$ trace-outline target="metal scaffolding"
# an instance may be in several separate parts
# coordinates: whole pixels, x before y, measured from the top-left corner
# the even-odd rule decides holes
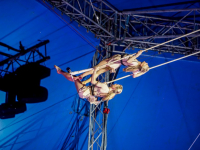
[[[107,101],[102,104],[100,104],[96,106],[92,104],[90,106],[90,115],[89,130],[88,149],[89,150],[97,149],[102,150],[106,150],[107,144],[107,121],[108,115],[107,113],[103,113],[104,108],[108,108],[108,101]],[[92,63],[93,61],[93,66],[97,65],[99,62],[111,56],[111,53],[109,52],[112,48],[112,46],[107,46],[106,44],[103,48],[103,46],[99,46],[98,49],[94,55],[93,58]],[[115,79],[118,71],[117,69],[116,73],[112,74],[111,74],[108,72],[101,74],[98,79],[101,82],[106,82]]]
[[[105,150],[107,145],[107,139],[106,141],[107,133],[107,114],[103,113],[103,109],[108,106],[108,102],[104,102],[103,106],[100,104],[96,106],[92,104],[90,106],[90,112],[89,131],[88,146],[88,150],[98,149]],[[93,66],[97,65],[98,63],[104,59],[109,57],[109,55],[108,51],[104,51],[101,47],[97,48],[100,49],[94,54],[93,59]],[[101,76],[97,79],[101,82],[104,82],[109,81],[109,72],[106,72],[106,73],[99,75]]]
[[[110,45],[119,45],[125,47],[129,46],[135,48],[140,48],[144,49],[163,42],[175,37],[183,35],[193,31],[200,28],[200,23],[199,19],[200,13],[200,8],[171,9],[161,10],[130,11],[119,11],[111,6],[103,0],[96,0],[98,1],[90,0],[46,0],[54,7],[60,10],[62,14],[68,15],[71,19],[76,21],[81,26],[85,27],[90,32],[94,33],[95,37],[100,38],[105,44]],[[188,54],[200,50],[198,34],[194,34],[170,43],[162,46],[151,50],[183,54]],[[200,2],[196,1],[197,2],[192,1],[187,3],[190,4],[200,3]]]
[[[13,55],[7,53],[1,52],[0,51],[0,55],[2,55],[7,57],[9,57],[4,60],[0,61],[0,66],[5,66],[1,69],[0,70],[0,77],[3,77],[5,73],[11,73],[15,71],[14,63],[18,65],[19,66],[23,66],[21,65],[26,64],[30,61],[33,62],[38,63],[38,64],[46,61],[50,59],[50,58],[47,54],[46,44],[50,43],[49,42],[49,40],[45,40],[25,50],[20,41],[20,50],[14,48],[4,43],[0,42],[0,46],[2,46],[8,48],[8,50],[12,50],[18,52],[17,54]],[[39,49],[41,46],[45,46],[44,53],[44,54],[39,51]],[[19,58],[27,54],[29,54],[30,55],[26,58],[25,56],[25,59],[21,58],[23,59]],[[36,57],[37,55],[37,59]]]
[[[98,49],[93,58],[93,67],[102,60],[107,57],[115,51],[115,47],[120,47],[124,49],[129,48],[135,48],[146,49],[174,38],[184,35],[200,28],[200,8],[194,8],[194,4],[196,3],[200,4],[198,1],[182,2],[180,4],[188,5],[188,7],[184,9],[166,9],[146,10],[142,11],[137,9],[133,11],[120,11],[113,7],[104,0],[42,0],[53,8],[57,8],[62,16],[64,14],[69,16],[71,21],[73,20],[77,22],[79,26],[83,26],[88,31],[92,32],[96,38],[100,38],[101,42]],[[102,110],[108,106],[108,102],[104,102],[104,106],[98,105],[99,106],[90,105],[89,139],[88,140],[88,150],[98,149],[105,150],[107,145],[107,114],[104,114]],[[159,52],[164,52],[177,53],[186,55],[200,50],[200,41],[199,34],[193,34],[153,49],[151,49]],[[103,82],[111,80],[109,73],[106,73],[101,76],[99,80]],[[118,53],[124,53],[124,51],[118,51]],[[175,3],[174,6],[179,4]],[[115,78],[116,73],[113,77]]]

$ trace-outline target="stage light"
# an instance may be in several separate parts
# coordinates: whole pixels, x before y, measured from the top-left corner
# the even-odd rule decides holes
[[[49,76],[50,76],[50,69],[44,66],[40,65],[36,63],[31,63],[20,67],[16,70],[17,80],[17,86],[16,84],[17,90],[17,97],[18,101],[28,103],[36,103],[46,101],[48,97],[48,92],[46,88],[40,86],[40,80]]]
[[[26,105],[27,104],[19,102],[16,102],[12,103],[4,103],[0,105],[0,118],[3,119],[11,118],[15,117],[15,114],[17,114],[25,112],[27,110]]]

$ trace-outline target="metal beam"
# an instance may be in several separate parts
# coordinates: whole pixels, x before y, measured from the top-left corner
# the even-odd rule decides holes
[[[176,38],[184,35],[159,35],[157,36],[139,36],[135,37],[125,38],[125,40],[145,40],[153,37],[155,39],[161,39],[166,38],[167,39],[172,38]],[[200,34],[194,34],[187,36],[188,37],[196,37],[200,36]]]
[[[138,11],[122,11],[122,13],[128,15],[143,14],[158,13],[174,12],[180,12],[191,11],[195,11],[200,10],[200,8],[187,8],[183,9],[175,9],[161,10],[152,10]]]
[[[14,48],[4,43],[0,42],[0,45],[4,47],[8,47],[7,48],[17,52],[20,52],[20,50]]]
[[[11,56],[11,57],[4,60],[0,62],[0,66],[2,66],[10,61],[14,60],[20,57],[21,56],[25,55],[26,54],[31,51],[35,50],[40,47],[47,44],[48,42],[49,44],[49,40],[45,40],[45,41],[39,43],[34,46],[32,46],[32,47],[27,49],[27,50],[19,52],[18,54]]]

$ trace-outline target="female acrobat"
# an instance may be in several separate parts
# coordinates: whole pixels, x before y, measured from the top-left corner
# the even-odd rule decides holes
[[[75,83],[75,86],[80,98],[86,99],[92,104],[98,105],[101,102],[96,100],[98,99],[95,97],[102,97],[103,102],[104,101],[107,101],[113,98],[116,94],[120,94],[121,93],[123,88],[122,85],[114,84],[110,87],[108,87],[106,83],[103,83],[96,81],[97,76],[98,78],[97,70],[100,68],[96,67],[94,70],[92,76],[92,80],[91,82],[94,86],[93,90],[91,86],[86,86],[79,80],[81,79],[74,78],[76,77],[70,75],[69,73],[65,72],[58,67],[59,66],[54,65],[54,66],[56,69],[58,74],[62,74],[66,79]]]
[[[99,67],[100,69],[96,72],[97,76],[98,76],[103,73],[110,70],[111,74],[113,72],[122,65],[127,66],[127,67],[123,69],[123,71],[128,72],[133,72],[133,78],[138,77],[142,75],[148,71],[149,70],[149,66],[148,65],[145,61],[143,62],[137,61],[139,60],[135,59],[141,55],[143,51],[141,50],[137,52],[136,55],[128,55],[128,54],[121,56],[123,55],[118,54],[111,57],[103,60],[97,65],[93,68]],[[75,78],[77,79],[81,79],[86,76],[92,74],[94,70],[90,70],[82,74]],[[87,80],[82,82],[83,84],[87,84],[87,83],[91,82],[91,78],[90,78]],[[124,58],[121,60],[119,59]],[[115,63],[112,63],[113,62]]]

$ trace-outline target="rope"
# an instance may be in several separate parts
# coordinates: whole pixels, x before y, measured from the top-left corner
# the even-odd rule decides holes
[[[149,69],[149,70],[152,69],[165,65],[179,60],[183,59],[196,54],[200,53],[200,51],[194,53],[178,58],[179,59],[175,59],[171,61],[170,61],[157,65],[150,68]],[[105,83],[107,83],[107,84],[120,80],[128,77],[134,75],[132,74],[126,76],[110,81]]]
[[[191,145],[188,150],[190,150],[191,149],[193,145],[196,141],[200,135],[200,132],[194,141]]]
[[[165,42],[154,46],[143,50],[143,52],[149,50],[160,46],[168,43],[176,40],[181,38],[195,33],[200,31],[200,29],[199,29],[197,30],[196,30],[187,34],[181,36],[171,40]],[[109,64],[112,64],[118,61],[126,58],[131,56],[136,55],[134,54],[136,53],[132,54],[123,58],[120,59],[106,64],[101,66],[100,68],[102,68]],[[85,72],[85,70],[88,70],[86,69],[84,70],[72,72],[71,74],[73,75]],[[93,68],[88,68],[91,70],[93,70]]]

